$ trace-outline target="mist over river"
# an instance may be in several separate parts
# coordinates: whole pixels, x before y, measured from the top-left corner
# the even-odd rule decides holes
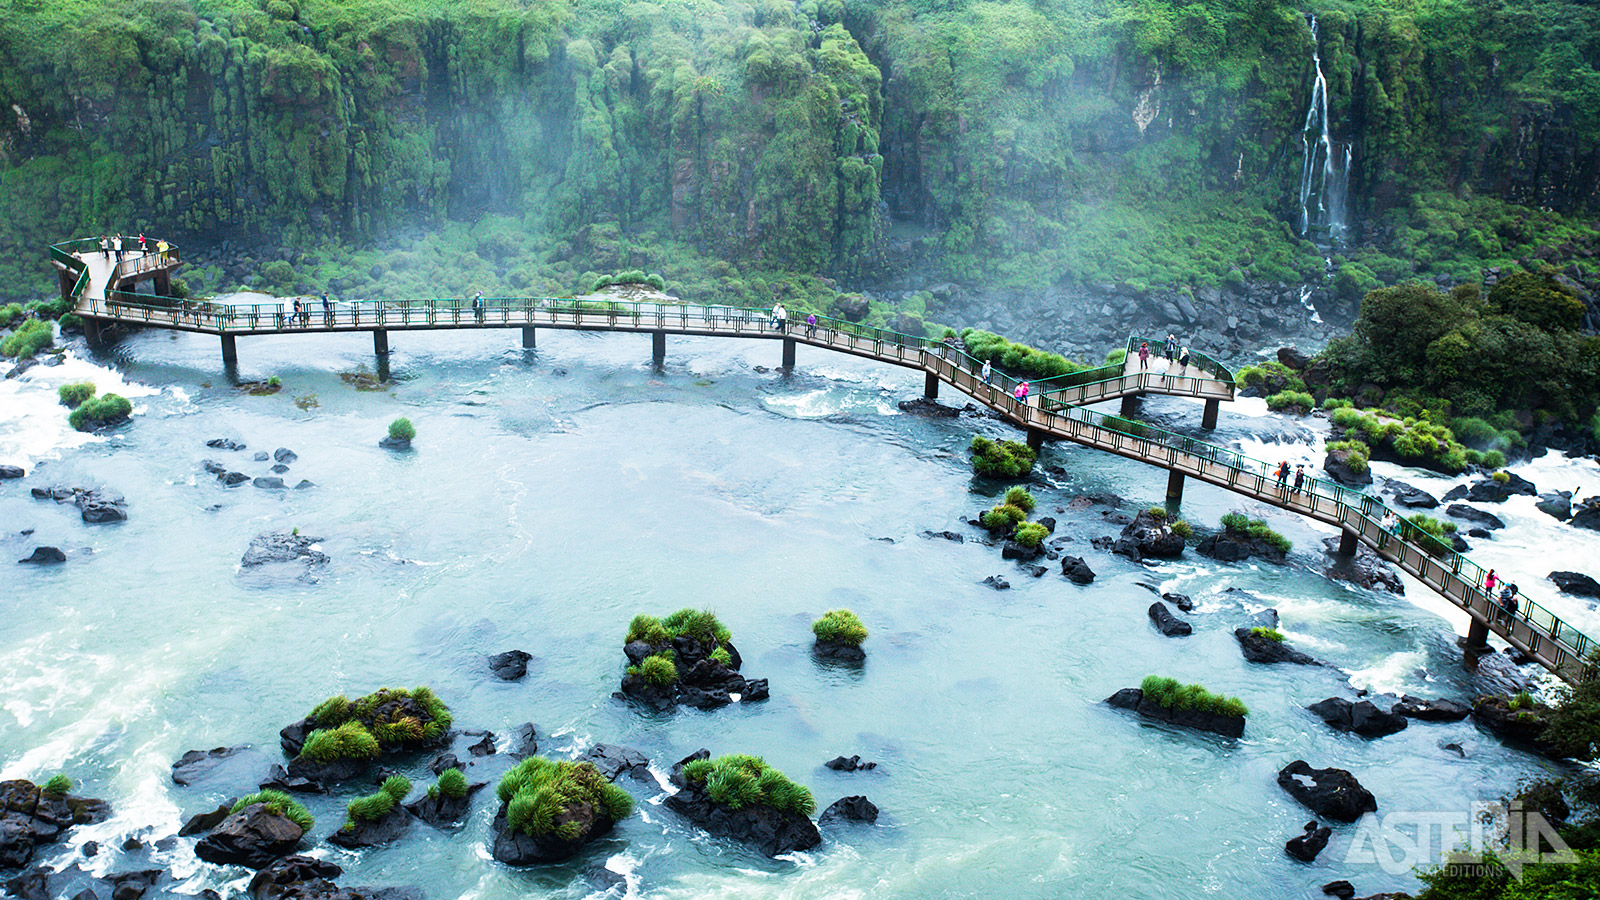
[[[1191,481],[1182,514],[1206,529],[1235,508],[1266,520],[1296,543],[1288,566],[1218,563],[1194,554],[1149,568],[1089,547],[1090,538],[1119,532],[1102,506],[1068,507],[1081,493],[1117,493],[1125,513],[1162,502],[1164,472],[1069,444],[1047,446],[1032,491],[1098,578],[1082,588],[1051,569],[1034,579],[963,524],[997,487],[973,482],[965,450],[973,433],[1018,436],[987,418],[931,419],[899,413],[896,402],[920,394],[922,375],[801,346],[795,375],[779,376],[776,342],[672,338],[664,371],[651,370],[645,337],[540,331],[538,350],[524,355],[511,332],[393,333],[392,390],[358,391],[339,376],[374,364],[367,335],[251,337],[240,341],[241,380],[282,379],[281,393],[252,397],[227,383],[214,338],[151,331],[130,336],[91,364],[80,341],[64,363],[0,383],[0,461],[25,465],[27,478],[0,483],[0,550],[17,560],[42,543],[68,552],[64,566],[10,566],[0,611],[0,777],[41,779],[63,771],[116,812],[35,858],[60,867],[91,839],[107,849],[79,864],[100,873],[155,863],[200,888],[240,895],[249,873],[197,862],[190,837],[167,849],[117,850],[130,834],[156,840],[229,797],[172,784],[169,765],[186,750],[250,743],[278,759],[277,732],[328,696],[427,683],[452,708],[456,727],[508,734],[523,721],[539,724],[542,753],[568,759],[600,741],[640,748],[659,774],[695,749],[758,754],[813,791],[819,807],[862,793],[883,810],[877,825],[826,828],[820,848],[775,860],[700,832],[659,804],[663,791],[621,780],[640,801],[633,816],[569,863],[517,871],[490,860],[493,790],[478,794],[462,830],[448,834],[418,823],[390,847],[349,853],[324,842],[364,783],[303,800],[318,819],[304,846],[347,869],[342,884],[417,885],[431,898],[585,897],[595,892],[588,869],[622,872],[630,897],[1059,898],[1305,897],[1341,877],[1363,894],[1416,887],[1405,866],[1346,861],[1358,827],[1336,825],[1329,848],[1310,866],[1286,857],[1282,844],[1314,816],[1275,784],[1277,770],[1295,759],[1351,770],[1376,797],[1381,811],[1466,811],[1555,766],[1503,745],[1471,723],[1418,723],[1377,741],[1334,732],[1301,707],[1359,688],[1466,700],[1489,685],[1464,668],[1454,641],[1466,618],[1410,580],[1404,597],[1358,589],[1322,576],[1324,528]],[[771,700],[660,716],[615,700],[630,617],[710,606],[732,630],[748,676],[771,679]],[[1544,573],[1595,559],[1595,543],[1514,499],[1507,533],[1473,550],[1592,634],[1600,623],[1589,604],[1544,594]],[[1101,701],[1155,673],[1240,697],[1252,710],[1240,741],[1148,724]],[[1317,434],[1246,401],[1226,406],[1214,439],[1264,454],[1289,448],[1320,463]],[[87,377],[134,400],[132,423],[88,439],[68,429],[55,387]],[[1265,606],[1277,607],[1289,642],[1337,668],[1250,665],[1231,631]],[[814,661],[810,621],[841,605],[857,612],[872,632],[860,670]],[[255,534],[293,528],[319,537],[330,564],[241,571],[239,558]],[[31,486],[100,485],[127,497],[127,523],[89,527],[71,506],[30,498]],[[299,454],[283,479],[306,490],[226,489],[200,465],[211,458],[253,476],[270,474],[252,454],[281,447]],[[1145,618],[1153,595],[1141,582],[1194,597],[1191,638],[1164,638]],[[1516,469],[1547,489],[1600,490],[1595,464],[1548,457]],[[514,648],[535,657],[523,682],[495,680],[484,658]],[[396,415],[416,423],[415,450],[396,454],[377,444]],[[1171,400],[1146,404],[1159,421],[1198,426],[1200,405]],[[876,771],[844,774],[820,765],[841,753],[879,762]],[[426,753],[403,768],[420,786],[431,782]],[[1379,467],[1438,494],[1446,481]],[[218,436],[246,442],[244,452],[206,448]],[[920,535],[947,530],[967,535],[964,545]],[[1011,581],[1007,592],[980,584],[993,574]]]

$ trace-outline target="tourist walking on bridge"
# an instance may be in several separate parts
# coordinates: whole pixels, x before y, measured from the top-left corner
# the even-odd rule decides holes
[[[325,290],[321,295],[321,303],[324,314],[324,321],[326,326],[332,326],[333,322],[333,313],[328,293]]]
[[[1305,475],[1303,463],[1295,466],[1295,472],[1293,486],[1293,490],[1298,493],[1303,490]]]
[[[1150,352],[1148,342],[1144,340],[1141,344],[1138,350],[1138,357],[1140,362],[1141,370],[1148,371],[1148,363]]]
[[[478,291],[472,301],[472,306],[475,320],[481,324],[484,320],[484,308],[482,292]]]
[[[1515,584],[1509,584],[1503,590],[1500,597],[1500,603],[1501,615],[1499,619],[1509,625],[1513,623],[1518,609],[1517,588]]]
[[[783,304],[780,302],[773,307],[772,314],[772,327],[780,333],[785,333],[786,329],[787,311]]]
[[[1484,589],[1486,595],[1493,596],[1498,579],[1495,569],[1491,569],[1487,574],[1485,578]]]
[[[1173,333],[1169,333],[1166,340],[1164,348],[1164,353],[1169,365],[1169,368],[1175,357],[1177,349],[1177,342]]]
[[[1031,387],[1027,381],[1023,381],[1018,384],[1015,390],[1014,397],[1019,404],[1026,405],[1028,395]]]
[[[109,238],[105,236],[102,236],[99,241],[99,246],[104,259],[110,259],[111,245]]]
[[[991,360],[985,358],[981,371],[981,379],[986,386],[991,383],[992,367]]]
[[[112,245],[116,260],[120,263],[123,256],[122,236],[119,233],[112,238]]]
[[[807,337],[814,337],[816,327],[818,322],[818,319],[815,313],[810,313],[806,319],[807,327]]]
[[[1287,460],[1282,460],[1275,473],[1277,481],[1281,491],[1286,490],[1289,471],[1289,465]]]

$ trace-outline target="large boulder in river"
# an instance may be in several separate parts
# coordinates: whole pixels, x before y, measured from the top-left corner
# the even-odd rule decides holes
[[[822,827],[848,822],[871,824],[876,822],[879,814],[879,808],[863,795],[854,795],[841,798],[829,806],[818,819],[818,825]]]
[[[196,844],[195,853],[201,859],[221,865],[239,865],[259,869],[290,853],[297,847],[305,833],[300,826],[285,816],[272,812],[265,803],[253,803],[230,816]]]
[[[1365,813],[1377,811],[1378,806],[1374,798],[1349,771],[1335,768],[1313,769],[1304,760],[1296,760],[1279,771],[1277,780],[1280,786],[1299,802],[1323,818],[1344,822],[1355,822]]]
[[[1452,503],[1446,510],[1447,514],[1454,518],[1480,525],[1488,529],[1501,529],[1505,527],[1504,521],[1492,514],[1461,503]]]
[[[1170,637],[1179,636],[1189,636],[1192,632],[1192,626],[1187,622],[1181,620],[1174,616],[1164,603],[1157,601],[1152,603],[1148,610],[1148,615],[1155,627],[1165,635]]]
[[[83,799],[49,792],[26,780],[0,781],[0,869],[19,868],[28,863],[37,847],[45,846],[61,840],[73,825],[99,823],[109,817],[110,807],[102,801]]]
[[[1076,584],[1085,585],[1093,582],[1095,578],[1095,573],[1081,557],[1071,556],[1065,556],[1062,560],[1062,573],[1069,580]]]
[[[1245,726],[1245,716],[1230,716],[1204,709],[1182,709],[1160,705],[1147,698],[1141,688],[1127,688],[1118,691],[1104,702],[1116,708],[1130,709],[1143,717],[1235,738],[1242,736]]]
[[[386,814],[374,820],[359,819],[350,821],[327,838],[329,842],[343,848],[353,850],[384,845],[401,838],[409,827],[413,817],[407,807],[397,805]]]
[[[1471,707],[1463,703],[1448,699],[1428,700],[1407,695],[1403,695],[1400,701],[1393,706],[1391,711],[1402,716],[1422,721],[1439,722],[1462,721],[1471,714]]]
[[[46,487],[36,487],[31,489],[32,496],[37,499],[49,499],[61,503],[71,503],[79,509],[81,518],[85,523],[96,524],[124,521],[128,518],[125,499],[118,493],[101,489],[54,485]]]
[[[1203,538],[1196,546],[1196,552],[1219,561],[1235,562],[1254,557],[1280,564],[1286,563],[1287,555],[1283,550],[1261,537],[1254,537],[1239,531],[1225,528]]]
[[[1359,472],[1351,464],[1351,451],[1344,449],[1338,449],[1327,453],[1324,463],[1324,472],[1336,482],[1348,486],[1363,486],[1373,483],[1370,467],[1362,466]]]
[[[627,794],[612,785],[591,764],[584,762],[557,762],[539,757],[529,757],[512,770],[501,784],[523,785],[509,800],[502,802],[493,822],[494,839],[492,853],[497,861],[514,867],[561,861],[570,858],[591,842],[610,832],[630,804]],[[552,803],[548,825],[536,814],[527,822],[512,823],[510,811],[514,802],[520,812],[540,782],[544,784],[541,803]],[[622,801],[621,809],[608,799],[613,794]]]
[[[1511,496],[1520,494],[1537,497],[1538,492],[1534,484],[1508,471],[1501,471],[1507,478],[1503,481],[1492,478],[1487,478],[1473,484],[1468,489],[1466,499],[1473,502],[1501,503]]]
[[[1575,527],[1590,530],[1600,531],[1600,501],[1595,498],[1587,498],[1582,506],[1575,510],[1568,524]]]
[[[171,765],[171,777],[174,783],[181,786],[194,786],[227,795],[237,795],[253,792],[258,784],[272,775],[274,762],[262,753],[247,746],[213,748],[209,751],[189,750]]]
[[[1581,573],[1566,571],[1550,572],[1547,579],[1555,583],[1561,592],[1574,595],[1600,599],[1600,583],[1590,576]]]
[[[247,896],[252,900],[424,900],[424,892],[414,887],[373,888],[369,887],[341,887],[333,881],[343,873],[340,867],[330,862],[296,854],[280,860],[256,873],[249,883]]]
[[[1362,737],[1375,738],[1386,736],[1405,729],[1407,725],[1406,718],[1391,711],[1385,712],[1366,699],[1354,702],[1341,698],[1329,698],[1306,707],[1311,712],[1337,731],[1356,734]]]
[[[21,467],[7,464],[0,464],[0,480],[19,479],[25,476],[25,472]]]
[[[1384,491],[1393,495],[1397,504],[1408,508],[1427,509],[1435,508],[1440,505],[1440,501],[1432,495],[1413,486],[1397,480],[1390,480],[1386,483]]]
[[[666,798],[665,805],[711,834],[734,839],[753,847],[770,857],[798,850],[807,850],[820,844],[821,836],[815,824],[806,816],[792,810],[778,810],[764,804],[747,804],[735,809],[712,798],[705,784],[692,782],[684,777],[683,767],[691,761],[710,758],[708,751],[701,749],[673,766],[669,778],[678,791]]]
[[[1288,855],[1307,863],[1314,861],[1327,844],[1331,836],[1331,829],[1326,826],[1319,826],[1314,820],[1304,826],[1303,833],[1286,842],[1285,850]]]
[[[254,537],[240,560],[243,568],[252,568],[275,562],[290,562],[303,559],[309,566],[325,565],[330,559],[316,547],[324,538],[290,532],[264,532]]]
[[[1287,646],[1280,635],[1275,635],[1273,629],[1255,627],[1251,628],[1242,627],[1235,630],[1235,635],[1240,645],[1243,656],[1250,662],[1267,664],[1288,663],[1307,665],[1319,665],[1318,660]]]
[[[1572,517],[1572,492],[1568,491],[1540,493],[1536,505],[1537,509],[1561,521],[1569,521]]]
[[[1551,758],[1559,759],[1564,756],[1560,749],[1545,739],[1549,710],[1544,704],[1536,703],[1524,705],[1504,696],[1488,695],[1479,697],[1473,702],[1472,717],[1477,724],[1506,741],[1523,745]]]
[[[1173,532],[1165,517],[1157,517],[1147,510],[1139,512],[1132,522],[1124,527],[1113,551],[1138,561],[1146,558],[1171,559],[1181,557],[1185,548],[1185,539]]]
[[[63,551],[53,546],[37,546],[31,555],[18,561],[22,564],[60,564],[65,562],[67,557]]]
[[[488,663],[490,670],[496,677],[506,681],[517,681],[526,675],[528,662],[532,659],[531,654],[520,650],[509,650],[489,657]]]

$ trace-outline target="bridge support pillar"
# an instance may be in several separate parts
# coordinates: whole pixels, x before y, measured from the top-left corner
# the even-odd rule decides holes
[[[1207,399],[1205,403],[1201,427],[1206,430],[1212,430],[1216,428],[1220,406],[1220,399]]]
[[[1126,418],[1134,415],[1138,409],[1139,403],[1142,398],[1142,394],[1129,394],[1122,398],[1120,410],[1120,415]]]
[[[1166,499],[1170,505],[1181,503],[1184,485],[1184,474],[1177,470],[1170,470],[1166,491]]]
[[[172,296],[169,271],[165,269],[157,269],[153,276],[153,288],[155,295],[163,297],[168,297]]]
[[[521,328],[522,338],[522,348],[528,350],[536,348],[536,329],[531,326],[525,326]]]
[[[375,353],[380,356],[384,356],[388,355],[390,351],[388,342],[387,331],[383,329],[375,329],[373,333]]]
[[[931,400],[937,399],[939,392],[939,380],[936,374],[932,372],[926,372],[925,377],[924,397]]]
[[[1465,646],[1470,649],[1475,648],[1481,648],[1486,646],[1489,632],[1489,627],[1487,621],[1474,618],[1469,621],[1468,632],[1465,641]]]
[[[664,363],[666,352],[666,333],[662,331],[655,331],[650,333],[652,334],[652,360],[654,366],[661,367]]]
[[[96,349],[100,346],[102,338],[100,320],[92,318],[82,318],[83,330],[85,335],[86,341],[90,347]]]
[[[787,373],[792,372],[795,367],[796,341],[791,338],[784,338],[782,342],[782,369]]]
[[[221,336],[221,348],[223,361],[226,366],[237,365],[237,358],[236,339],[234,335],[224,333]]]
[[[1047,435],[1045,431],[1033,428],[1028,428],[1026,432],[1027,445],[1037,453],[1042,448]]]
[[[1357,534],[1354,532],[1346,529],[1341,531],[1338,553],[1343,556],[1352,557],[1356,554],[1358,545]]]
[[[72,294],[72,289],[75,285],[75,279],[71,270],[64,268],[58,270],[61,297],[69,303],[75,303],[76,299]]]

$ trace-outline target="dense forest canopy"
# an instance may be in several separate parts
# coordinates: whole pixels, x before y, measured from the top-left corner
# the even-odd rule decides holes
[[[258,265],[250,276],[202,266],[191,279],[203,290],[246,276],[272,290],[460,290],[470,283],[503,293],[571,292],[589,273],[643,265],[734,300],[765,301],[775,279],[801,294],[892,281],[910,268],[979,285],[1120,282],[1142,289],[1321,278],[1323,257],[1296,229],[1307,111],[1317,76],[1309,14],[1316,16],[1332,138],[1350,149],[1350,234],[1340,262],[1340,289],[1353,295],[1418,274],[1465,279],[1547,247],[1593,240],[1600,185],[1600,7],[1577,0],[1011,0],[640,0],[11,0],[0,25],[0,179],[6,294],[31,297],[51,290],[42,243],[107,230],[150,230],[199,248],[246,247]]]

